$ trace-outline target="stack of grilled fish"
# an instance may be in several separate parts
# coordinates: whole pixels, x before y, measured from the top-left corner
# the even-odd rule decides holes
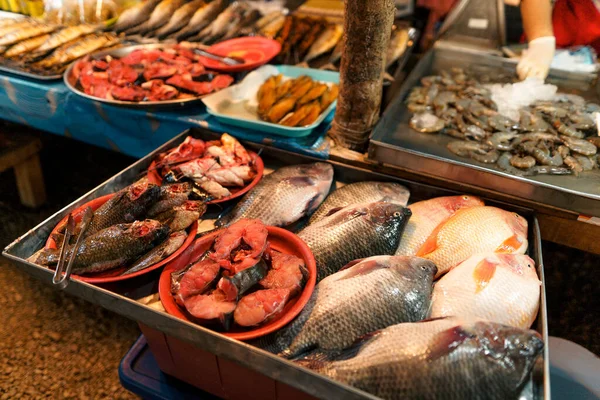
[[[100,27],[86,24],[68,27],[42,23],[34,19],[25,18],[21,19],[6,19],[0,20],[0,55],[2,63],[13,68],[42,75],[53,75],[62,73],[69,63],[79,58],[102,48],[110,47],[119,43],[119,39],[113,33],[97,33]]]

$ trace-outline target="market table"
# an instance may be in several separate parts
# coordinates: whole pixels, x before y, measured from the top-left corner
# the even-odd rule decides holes
[[[329,142],[323,138],[334,115],[329,115],[325,122],[310,135],[304,138],[267,137],[261,132],[224,125],[208,114],[204,105],[200,102],[177,109],[149,111],[118,107],[88,100],[71,92],[62,81],[40,82],[8,74],[0,74],[0,118],[117,151],[134,157],[141,158],[186,129],[197,126],[207,128],[216,132],[228,132],[241,139],[257,143],[261,143],[303,154],[326,159],[329,154]]]

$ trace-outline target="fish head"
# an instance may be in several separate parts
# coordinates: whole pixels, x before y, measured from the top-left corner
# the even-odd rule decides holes
[[[136,202],[138,201],[143,203],[148,202],[152,202],[157,200],[160,194],[160,187],[148,181],[147,177],[144,177],[127,188],[127,195],[131,202]]]
[[[450,209],[454,211],[464,208],[482,206],[484,206],[484,203],[479,197],[466,195],[459,196],[452,196],[448,198],[450,205]]]
[[[181,183],[177,183],[164,186],[161,187],[161,189],[165,194],[170,195],[184,194],[188,195],[191,193],[192,189],[192,183],[190,182],[183,182]]]
[[[133,222],[129,228],[130,232],[133,236],[148,242],[151,242],[155,245],[157,245],[165,239],[169,234],[169,227],[155,220],[148,219],[143,221],[137,221]]]
[[[406,263],[411,270],[418,279],[420,281],[433,283],[433,280],[438,271],[437,266],[431,261],[423,258],[417,257],[405,257],[408,259]],[[396,257],[404,257],[402,256],[393,256]]]
[[[525,277],[529,279],[533,279],[538,280],[537,272],[535,267],[535,263],[529,256],[520,254],[505,254],[499,253],[494,256],[502,261],[501,266],[505,267],[515,274],[521,276]]]
[[[384,202],[375,202],[366,206],[367,211],[366,215],[373,224],[393,227],[394,226],[400,226],[398,225],[410,217],[411,213],[410,209],[397,204]]]
[[[332,165],[327,163],[321,162],[318,162],[310,164],[304,164],[295,166],[296,172],[299,175],[312,177],[316,181],[327,183],[330,185],[333,179],[333,175],[334,173]]]

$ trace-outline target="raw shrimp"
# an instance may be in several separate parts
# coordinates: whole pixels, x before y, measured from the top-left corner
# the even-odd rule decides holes
[[[575,138],[581,139],[585,137],[584,133],[579,131],[576,129],[562,122],[561,120],[555,119],[552,124],[555,129],[561,134]]]
[[[470,151],[469,154],[471,158],[475,160],[483,163],[487,163],[491,164],[497,162],[498,159],[500,155],[498,151],[495,149],[494,149],[482,154],[474,151]]]
[[[523,144],[522,149],[527,153],[535,158],[540,164],[544,165],[559,166],[563,164],[563,159],[559,152],[555,151],[551,158],[550,151],[543,142],[536,146],[535,142],[530,141]],[[539,147],[542,146],[542,148]]]
[[[583,169],[583,171],[589,171],[595,168],[597,161],[596,156],[591,156],[591,157],[580,155],[574,155],[573,157],[577,160]]]
[[[573,170],[576,175],[583,171],[583,167],[581,165],[578,161],[578,160],[571,156],[568,156],[564,158],[564,163],[572,170]]]
[[[529,156],[524,156],[522,157],[518,155],[513,155],[510,160],[510,164],[514,167],[522,169],[527,169],[532,167],[536,164],[536,160],[533,157]]]
[[[597,150],[595,145],[585,140],[571,137],[567,136],[559,136],[562,141],[570,150],[583,155],[587,155],[587,156],[596,154]]]
[[[488,123],[490,127],[498,131],[509,131],[514,128],[519,124],[511,119],[500,114],[497,114],[492,116],[488,119]]]
[[[451,152],[457,155],[464,157],[471,156],[471,151],[482,155],[486,153],[490,150],[490,147],[484,144],[476,142],[464,141],[453,141],[448,144],[447,147]]]
[[[438,132],[443,129],[445,125],[444,121],[433,114],[427,113],[422,113],[413,115],[409,122],[410,127],[419,132],[428,133],[433,133]]]
[[[474,125],[469,125],[466,127],[465,136],[471,138],[472,138],[478,141],[480,141],[486,137],[488,135],[486,131],[479,127]]]
[[[511,140],[519,136],[516,132],[496,132],[487,140],[486,144],[491,146],[498,150],[507,151],[512,149]]]

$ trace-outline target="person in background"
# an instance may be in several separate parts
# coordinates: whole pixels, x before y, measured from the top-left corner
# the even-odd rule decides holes
[[[552,17],[552,5],[550,0],[521,0],[520,5],[524,33],[528,41],[528,48],[522,54],[517,66],[517,73],[520,79],[525,79],[529,77],[536,77],[541,79],[545,79],[548,73],[554,54],[556,45],[556,41],[553,30]],[[575,2],[583,2],[592,0],[575,0]]]

